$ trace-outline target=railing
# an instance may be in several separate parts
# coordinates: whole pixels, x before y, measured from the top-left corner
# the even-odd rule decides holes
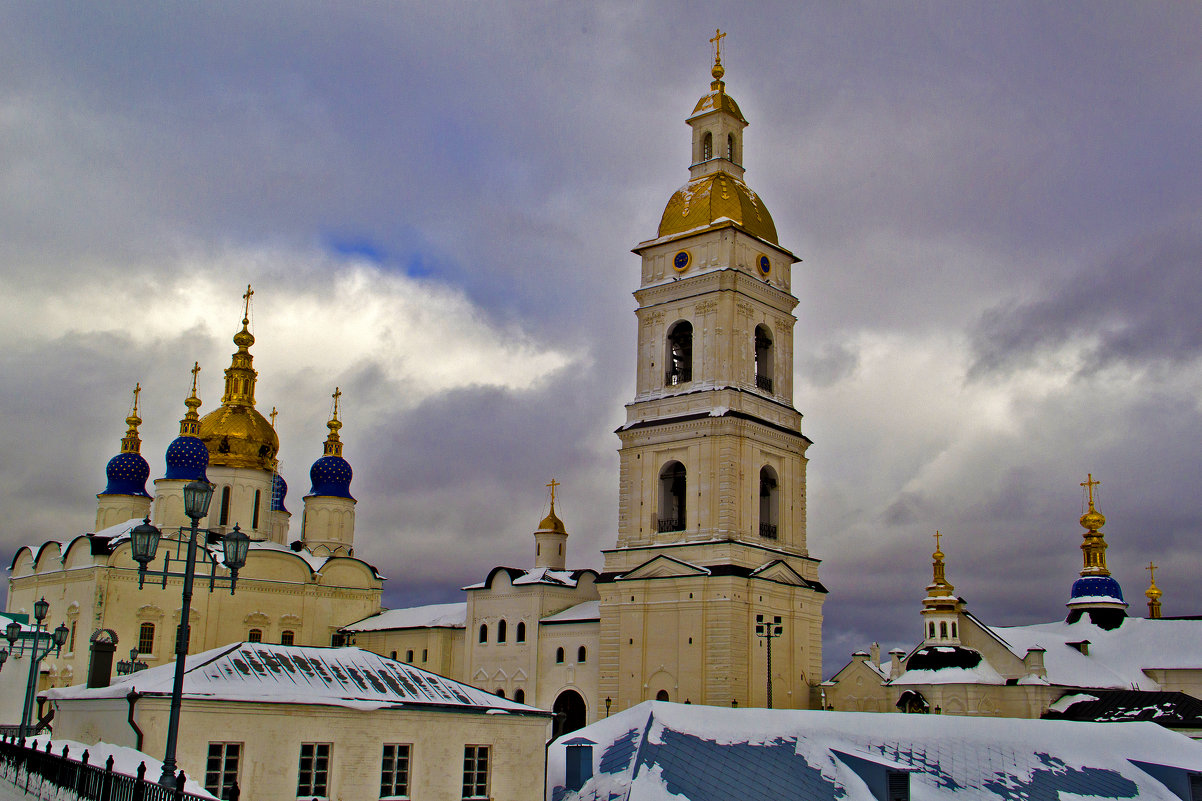
[[[691,368],[679,368],[670,370],[666,373],[665,382],[667,386],[673,386],[685,383],[691,381]]]
[[[775,539],[778,537],[778,527],[776,524],[760,523],[759,528],[761,537]]]
[[[175,788],[167,788],[145,777],[146,764],[140,763],[136,778],[113,772],[114,761],[111,755],[104,766],[89,764],[89,752],[85,749],[79,761],[69,757],[69,746],[64,745],[61,756],[50,751],[51,743],[47,741],[44,751],[11,737],[5,737],[0,742],[0,780],[29,793],[32,787],[38,793],[50,787],[72,791],[78,798],[93,801],[212,801],[206,797],[184,792],[185,776],[183,771],[179,771]],[[238,792],[236,786],[229,795],[230,801],[238,801]]]
[[[757,374],[755,377],[755,381],[757,388],[764,390],[768,392],[773,392],[773,378],[766,376]]]
[[[675,532],[684,530],[683,520],[675,518],[658,518],[657,523],[657,532]]]

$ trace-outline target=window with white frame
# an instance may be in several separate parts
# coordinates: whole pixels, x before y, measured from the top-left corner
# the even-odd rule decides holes
[[[303,743],[301,747],[298,772],[297,798],[328,797],[330,761],[331,761],[331,743]]]
[[[380,799],[408,799],[410,794],[409,789],[411,751],[412,746],[408,744],[384,744],[382,759]]]
[[[242,743],[231,743],[215,742],[209,743],[204,784],[207,791],[222,799],[232,798],[232,790],[238,779],[242,750]]]
[[[489,745],[466,745],[464,751],[463,788],[462,797],[465,801],[488,798],[489,760]]]

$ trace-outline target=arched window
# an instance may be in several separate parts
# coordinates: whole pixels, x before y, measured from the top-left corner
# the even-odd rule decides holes
[[[294,645],[295,636],[293,631],[289,630],[285,630],[281,632],[281,644],[289,646]]]
[[[713,138],[711,133],[707,132],[703,137],[702,150],[702,160],[707,161],[713,158]]]
[[[249,629],[247,641],[251,643],[262,643],[262,630],[255,628]]]
[[[488,639],[488,631],[487,624],[481,624],[479,630],[479,634],[478,643],[487,643]]]
[[[760,535],[767,538],[776,539],[778,535],[779,491],[777,475],[772,467],[767,465],[761,468],[759,477],[760,513]]]
[[[935,638],[935,631],[936,631],[934,622],[930,622],[928,628],[928,638]]]
[[[556,658],[555,660],[557,664],[563,663],[565,659],[565,652],[563,648],[559,647],[556,651]]]
[[[577,659],[578,663],[582,663],[586,662],[586,647],[582,645],[578,648],[578,652]]]
[[[519,703],[525,703],[525,696],[524,689],[519,688],[515,691],[513,700]]]
[[[145,622],[140,625],[138,643],[138,651],[142,654],[152,654],[154,651],[155,629],[155,624],[150,622]]]
[[[957,623],[953,621],[951,624],[951,635],[954,639],[958,637],[957,628]]]
[[[524,622],[518,622],[516,629],[515,641],[521,643],[525,642],[526,636],[526,627]]]
[[[656,693],[655,701],[665,701],[665,702],[670,700],[668,692],[662,689]]]
[[[689,321],[678,321],[669,330],[667,336],[667,351],[666,358],[667,368],[665,382],[667,386],[674,386],[691,381],[692,341],[693,327]]]
[[[685,520],[686,512],[685,494],[687,485],[685,468],[680,462],[671,461],[661,469],[659,482],[660,486],[659,508],[657,530],[661,532],[683,531],[686,526]]]
[[[230,498],[231,490],[229,486],[224,486],[222,489],[220,510],[219,521],[219,525],[224,526],[228,524],[230,507]]]
[[[261,491],[256,489],[254,499],[254,506],[252,518],[252,529],[259,529],[260,515]]]
[[[495,691],[495,695],[501,698],[505,698],[506,696],[504,688],[499,688]]]
[[[940,631],[940,639],[946,639],[948,635],[948,630],[946,621],[941,621],[939,625]]]
[[[733,134],[728,134],[727,139],[726,158],[733,162],[734,160],[734,141]]]
[[[507,636],[507,622],[503,619],[499,621],[497,629],[497,643],[505,643]]]
[[[414,656],[414,650],[406,650],[405,662],[411,664],[412,664]]]
[[[755,360],[755,382],[757,387],[768,392],[773,392],[773,344],[770,331],[765,325],[758,325],[755,330],[754,338]]]

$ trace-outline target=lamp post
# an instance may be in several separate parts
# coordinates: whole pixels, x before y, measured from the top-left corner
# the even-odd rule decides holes
[[[0,663],[1,669],[11,651],[14,655],[20,655],[28,651],[30,655],[29,673],[18,731],[18,738],[24,738],[30,725],[34,698],[36,694],[36,681],[40,662],[53,650],[57,656],[69,635],[69,629],[62,623],[52,631],[43,631],[44,622],[49,612],[49,604],[43,596],[34,606],[35,627],[33,631],[25,631],[19,622],[13,620],[5,627],[5,636],[10,645],[10,650],[1,652]],[[20,650],[16,647],[20,644]]]
[[[146,662],[138,660],[139,650],[135,647],[130,649],[129,654],[129,661],[122,660],[117,663],[117,675],[128,675],[145,669],[149,667]]]
[[[772,640],[784,634],[780,616],[774,616],[772,622],[766,622],[763,615],[756,614],[755,635],[767,641],[767,708],[772,709]]]
[[[166,586],[167,577],[183,577],[180,625],[176,635],[175,663],[167,741],[160,784],[174,789],[176,782],[176,753],[183,684],[190,626],[190,610],[197,555],[198,522],[207,515],[214,488],[207,481],[193,480],[183,488],[185,514],[190,520],[183,574],[169,571],[171,555],[165,555],[163,567],[153,573],[162,577],[162,587]],[[131,531],[132,558],[139,563],[139,589],[143,586],[148,564],[154,560],[162,533],[147,520]],[[231,572],[229,579],[230,593],[234,594],[238,571],[245,565],[250,539],[236,526],[222,538],[224,564]],[[211,593],[218,580],[216,573],[217,562],[205,547],[199,551],[211,564],[209,587]],[[175,560],[179,561],[185,528],[179,527],[179,539],[175,541]]]

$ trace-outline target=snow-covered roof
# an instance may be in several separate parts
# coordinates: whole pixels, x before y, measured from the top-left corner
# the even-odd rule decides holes
[[[386,610],[343,627],[341,631],[360,632],[420,628],[464,628],[466,619],[466,602],[441,604]]]
[[[33,749],[45,751],[48,742],[51,753],[61,756],[66,745],[68,759],[79,761],[85,751],[89,754],[88,764],[96,766],[104,766],[110,756],[114,759],[113,772],[130,777],[137,777],[139,765],[146,765],[145,776],[155,778],[162,774],[162,761],[130,747],[111,744],[102,741],[88,744],[63,738],[51,738],[45,735],[30,737],[28,742]],[[195,797],[218,799],[185,773],[185,792]],[[62,793],[59,797],[74,797],[74,793]],[[28,797],[22,792],[20,798]],[[9,798],[6,794],[0,798]]]
[[[593,600],[580,603],[554,614],[544,617],[539,622],[543,624],[556,624],[578,622],[597,621],[600,617],[599,610],[600,600]]]
[[[883,792],[888,771],[908,773],[911,801],[930,801],[955,795],[957,801],[993,801],[998,798],[1054,801],[1068,797],[1135,798],[1180,801],[1153,773],[1186,781],[1185,771],[1202,771],[1202,747],[1188,738],[1151,723],[1105,724],[957,716],[744,709],[646,702],[571,733],[550,746],[547,772],[552,797],[560,801],[603,799],[610,801],[711,801],[801,798],[825,801],[875,801],[872,783]],[[591,776],[577,792],[566,788],[568,739],[575,749],[592,742]],[[1165,767],[1143,770],[1130,760]]]
[[[325,648],[255,643],[238,643],[187,657],[183,696],[188,699],[319,705],[366,709],[424,706],[451,707],[465,711],[546,714],[538,710],[430,672],[356,648]],[[107,688],[89,688],[83,685],[48,690],[44,695],[57,700],[124,698],[133,690],[143,695],[171,695],[174,665],[167,664],[115,679]]]
[[[500,572],[504,572],[508,575],[511,585],[518,586],[539,584],[575,588],[581,575],[586,572],[595,573],[590,570],[555,570],[548,568],[537,568],[529,570],[502,566],[493,568],[484,581],[460,588],[466,590],[485,589],[491,586],[494,577]]]

